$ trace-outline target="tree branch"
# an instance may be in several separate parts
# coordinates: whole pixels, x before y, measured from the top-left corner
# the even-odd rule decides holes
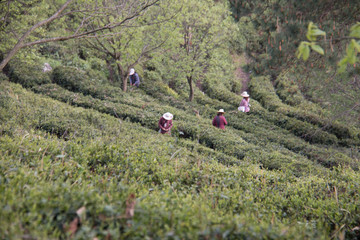
[[[112,24],[110,23],[104,26],[96,28],[92,30],[85,31],[81,33],[77,33],[79,29],[76,30],[73,35],[41,39],[36,41],[25,43],[23,43],[28,36],[36,29],[53,21],[58,18],[62,17],[61,13],[66,9],[73,0],[68,0],[56,13],[49,18],[45,20],[41,21],[34,25],[19,39],[17,43],[6,56],[3,60],[0,65],[0,71],[4,70],[3,69],[13,56],[22,48],[44,43],[58,41],[63,41],[71,39],[79,39],[100,31],[113,29],[137,17],[144,11],[155,4],[161,0],[148,1],[140,8],[131,15],[127,17],[121,21]],[[66,13],[65,15],[69,14],[73,11]]]
[[[33,26],[24,34],[22,36],[14,47],[7,55],[3,60],[0,65],[0,71],[4,70],[3,69],[11,58],[15,55],[18,50],[24,47],[23,42],[34,30],[42,26],[51,22],[57,18],[58,18],[62,11],[63,12],[73,0],[68,0],[56,13],[49,18],[45,20],[39,22]]]

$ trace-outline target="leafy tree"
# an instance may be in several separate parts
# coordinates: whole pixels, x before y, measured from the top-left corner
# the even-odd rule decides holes
[[[189,88],[189,101],[193,101],[195,83],[200,81],[211,64],[211,59],[216,50],[224,47],[227,48],[228,38],[231,33],[232,28],[231,26],[232,22],[226,4],[219,2],[217,3],[211,0],[178,0],[176,3],[182,7],[181,15],[176,18],[176,26],[167,50],[163,51],[163,56],[153,56],[160,62],[157,66],[159,72],[161,72],[161,77],[171,85],[182,85],[185,79]]]
[[[147,1],[135,0],[107,0],[100,2],[96,0],[89,1],[83,0],[58,0],[51,3],[44,1],[29,1],[25,3],[18,1],[12,1],[8,0],[1,4],[1,9],[6,11],[1,24],[1,39],[8,39],[8,35],[14,36],[7,44],[5,40],[1,41],[2,46],[1,51],[4,56],[0,65],[0,72],[10,60],[20,49],[47,42],[60,41],[98,36],[98,32],[102,31],[102,35],[106,31],[122,26],[141,15],[144,11],[158,3],[161,0],[151,0]],[[119,17],[115,19],[110,18],[110,22],[104,24],[100,20],[106,16],[111,12],[116,13]],[[53,11],[53,14],[48,15],[49,11]],[[47,31],[52,28],[55,31]],[[54,24],[52,27],[48,24]]]
[[[169,38],[173,28],[173,22],[172,20],[178,11],[176,6],[165,1],[140,16],[131,23],[126,25],[126,28],[122,27],[113,28],[107,34],[106,31],[101,31],[101,36],[95,36],[94,38],[88,39],[88,46],[98,52],[101,53],[102,57],[115,64],[122,82],[122,87],[123,91],[127,91],[127,84],[128,70],[148,58],[149,54],[160,49]],[[120,21],[119,17],[115,12],[111,15],[109,15],[100,20],[104,26],[110,24],[112,20]]]

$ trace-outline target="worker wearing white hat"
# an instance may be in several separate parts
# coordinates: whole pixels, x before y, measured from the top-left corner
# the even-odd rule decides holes
[[[140,81],[139,75],[136,73],[134,68],[131,68],[129,72],[129,75],[130,85],[133,86],[139,87]]]
[[[217,113],[217,116],[215,116],[212,122],[213,126],[217,127],[221,129],[225,129],[225,125],[227,125],[228,124],[224,116],[223,116],[225,113],[224,109],[220,109]]]
[[[167,133],[167,134],[171,135],[171,129],[173,125],[172,121],[173,117],[174,116],[170,113],[168,112],[164,114],[163,115],[160,119],[158,124],[160,129],[159,128],[159,132],[163,134]]]
[[[244,112],[249,112],[250,110],[250,103],[249,105],[250,98],[249,98],[250,96],[245,90],[241,95],[243,98],[241,102],[239,107],[238,108],[239,111]]]

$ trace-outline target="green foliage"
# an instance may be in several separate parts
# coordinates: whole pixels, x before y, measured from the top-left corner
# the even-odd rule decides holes
[[[153,59],[147,63],[147,74],[152,75],[158,79],[162,79],[164,83],[179,93],[184,92],[188,93],[191,102],[193,99],[196,86],[201,87],[207,74],[220,68],[223,72],[222,76],[217,75],[216,78],[227,79],[233,78],[230,72],[229,62],[229,50],[230,41],[235,38],[236,26],[232,21],[224,3],[205,0],[201,1],[187,0],[185,1],[181,0],[177,3],[182,6],[181,10],[182,14],[176,16],[174,29],[167,43],[166,50],[160,55],[154,54]]]
[[[319,36],[326,36],[326,33],[318,28],[318,27],[311,22],[310,22],[308,26],[308,30],[306,35],[307,39],[311,42],[302,41],[299,46],[298,49],[297,58],[298,58],[302,57],[305,62],[309,57],[310,53],[310,48],[315,51],[322,55],[324,54],[324,50],[318,45],[316,44],[318,35]]]
[[[44,84],[51,83],[51,81],[50,74],[47,72],[43,72],[42,69],[43,66],[35,63],[33,62],[26,62],[18,60],[13,60],[15,61],[12,61],[10,66],[9,77],[10,81],[21,84],[25,87],[29,88],[38,85]]]
[[[326,36],[326,33],[318,28],[318,27],[311,22],[310,22],[308,26],[307,36],[306,34],[306,36],[309,41],[313,42],[317,41],[317,37],[320,36]]]
[[[330,122],[325,118],[319,118],[318,114],[307,112],[300,104],[298,108],[293,108],[281,102],[269,80],[269,78],[263,77],[257,77],[252,79],[250,86],[253,97],[259,101],[263,106],[269,110],[284,114],[292,118],[297,118],[289,121],[288,123],[287,117],[279,116],[279,120],[276,121],[280,124],[286,124],[293,122],[294,124],[288,125],[289,129],[293,129],[297,135],[309,136],[317,138],[319,140],[311,140],[320,143],[337,143],[337,138],[352,138],[357,139],[354,132],[351,129],[339,124],[335,122]],[[316,125],[322,128],[317,130],[316,130],[314,135],[314,130],[317,129]],[[307,121],[303,124],[298,120]],[[323,131],[329,131],[329,134]],[[297,130],[294,129],[295,125]],[[315,136],[319,133],[318,137]],[[336,138],[333,134],[336,134]],[[298,124],[294,123],[298,122]]]
[[[317,71],[300,74],[295,67],[278,71],[293,55],[291,39],[302,34],[305,19],[293,19],[289,14],[301,11],[302,16],[316,22],[316,14],[328,4],[329,0],[316,4],[312,1],[230,1],[230,5],[241,11],[236,27],[230,19],[225,1],[201,0],[181,0],[169,2],[162,1],[154,8],[149,9],[139,18],[120,29],[121,36],[111,34],[106,39],[50,44],[20,52],[18,56],[31,67],[33,62],[50,62],[54,69],[46,82],[32,80],[28,90],[8,81],[8,76],[0,74],[0,231],[4,239],[69,239],[331,239],[358,239],[360,234],[356,229],[360,220],[359,209],[359,148],[360,130],[345,121],[333,121],[334,116],[325,103],[317,102],[303,93],[307,74],[316,74],[326,93],[334,93],[324,88],[333,85]],[[235,66],[229,53],[245,50],[254,57],[250,65],[264,75],[267,71],[261,70],[272,67],[270,76],[252,76],[249,85],[251,111],[247,114],[236,111],[242,97],[238,95],[244,86],[234,76]],[[155,52],[148,52],[137,63],[142,79],[141,88],[131,88],[126,92],[122,91],[116,82],[109,83],[105,78],[118,63],[125,66],[134,61],[139,52],[158,40],[168,38]],[[84,19],[74,14],[71,21],[48,25],[33,37],[60,34],[62,29],[71,29]],[[48,14],[36,1],[29,1],[29,11],[20,22],[14,18],[12,26],[20,26],[21,21],[37,21]],[[158,134],[158,121],[164,112],[172,112],[174,117],[171,136]],[[225,108],[228,124],[225,131],[212,127],[211,121],[219,108]],[[355,99],[356,77],[345,76],[342,83],[351,85],[348,98],[341,99],[341,103]],[[121,54],[121,58],[109,64],[108,56],[98,51],[101,44]],[[183,80],[193,76],[194,96],[192,103],[188,101],[189,82]],[[91,8],[93,1],[76,1],[76,9]],[[93,24],[104,24],[124,15],[107,14],[108,18]],[[20,76],[37,76],[34,70],[15,72]],[[330,28],[324,23],[319,29],[311,28],[315,35]],[[322,51],[315,45],[309,44],[307,50]],[[300,68],[315,62],[311,57],[308,62],[299,64]],[[336,2],[332,6],[340,12],[345,10],[336,7],[342,4]],[[152,25],[154,18],[166,24]],[[31,17],[35,10],[34,5],[41,14]],[[184,47],[189,39],[191,33],[192,43]],[[17,81],[27,87],[28,81]],[[326,11],[324,22],[331,15]],[[62,2],[55,1],[54,9]],[[25,3],[17,3],[20,9]]]
[[[248,37],[245,51],[253,61],[250,66],[256,74],[266,74],[276,75],[280,72],[296,64],[295,57],[308,59],[311,50],[325,55],[321,60],[332,66],[340,59],[340,56],[334,49],[341,51],[344,47],[338,40],[349,36],[347,29],[354,24],[354,20],[358,14],[354,7],[358,5],[358,2],[354,0],[349,0],[346,4],[336,1],[325,0],[320,2],[315,0],[303,1],[292,0],[290,1],[278,0],[267,2],[259,0],[254,1],[230,0],[230,4],[235,20],[239,22],[240,31],[244,32]],[[320,36],[324,36],[325,32],[327,33],[327,38],[324,45],[315,40]],[[307,35],[308,41],[300,41]],[[297,50],[297,55],[292,54]],[[245,20],[248,24],[242,24]],[[246,34],[250,30],[252,34]]]
[[[359,60],[357,59],[357,55],[360,51],[360,41],[358,40],[360,37],[360,22],[351,27],[349,37],[353,38],[355,39],[351,39],[349,46],[346,49],[346,56],[342,58],[338,64],[340,74],[346,70],[347,64],[355,65]],[[301,42],[298,48],[298,52],[297,56],[299,59],[302,55],[304,62],[309,58],[310,51],[309,46],[315,51],[324,56],[324,50],[320,46],[316,44],[318,36],[324,36],[327,34],[316,26],[311,21],[308,26],[308,31],[306,36],[310,42]]]
[[[116,89],[105,85],[88,88],[88,95],[66,91],[55,85],[42,85],[34,89],[68,103],[85,106],[92,109],[76,108],[27,91],[16,85],[4,82],[1,86],[1,126],[0,149],[2,186],[0,190],[2,217],[1,231],[7,236],[22,236],[26,234],[39,237],[64,237],[71,234],[67,227],[77,215],[76,211],[85,206],[85,214],[81,216],[82,221],[75,234],[75,238],[99,237],[109,235],[116,238],[125,235],[129,238],[165,238],[170,235],[181,238],[201,238],[221,235],[230,239],[250,235],[255,238],[280,237],[296,239],[313,238],[330,235],[331,230],[346,223],[349,228],[345,233],[349,236],[357,236],[351,231],[360,219],[357,214],[358,174],[352,170],[339,168],[329,171],[281,147],[274,132],[271,143],[259,136],[272,131],[260,130],[260,126],[265,126],[266,119],[256,127],[256,115],[229,114],[227,119],[246,131],[230,127],[225,131],[210,127],[209,119],[199,119],[184,111],[159,104],[154,98],[151,103],[141,92],[117,94]],[[174,127],[189,139],[160,135],[155,132],[157,119],[166,108],[175,113]],[[44,123],[55,126],[59,124],[70,130],[67,138],[57,138]],[[135,194],[136,200],[133,217],[125,217],[129,200],[130,194]],[[337,161],[346,156],[339,153],[333,154]],[[311,220],[317,227],[303,228]],[[264,220],[259,226],[258,217],[260,213]],[[248,132],[259,130],[253,138]],[[144,110],[139,111],[145,102],[149,104]],[[340,210],[336,206],[346,209],[350,214]],[[88,85],[78,85],[85,88],[79,91],[85,91]],[[109,113],[117,118],[99,112]],[[300,143],[295,141],[294,148]],[[90,95],[101,97],[94,99]],[[145,128],[134,122],[140,122]],[[285,143],[286,137],[280,137]],[[297,151],[305,151],[306,147]]]
[[[3,81],[9,80],[8,79],[8,78],[4,73],[0,73],[0,82]]]

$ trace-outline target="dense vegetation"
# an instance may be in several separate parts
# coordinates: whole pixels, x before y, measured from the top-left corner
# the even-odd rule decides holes
[[[322,57],[314,56],[307,62],[297,61],[295,52],[309,21],[318,22],[328,33],[333,25],[350,26],[354,23],[348,15],[356,16],[358,10],[356,1],[336,2],[329,8],[329,1],[244,1],[185,0],[167,1],[121,1],[103,0],[101,6],[95,1],[56,1],[51,5],[35,0],[25,2],[0,1],[3,12],[0,28],[0,58],[5,59],[22,34],[40,21],[51,16],[68,2],[62,16],[30,33],[0,75],[0,239],[301,239],[356,239],[360,237],[360,164],[359,85],[358,66],[349,66],[346,72],[338,74],[332,61],[340,58],[335,53]],[[166,112],[174,113],[174,125],[171,136],[158,134],[158,119]],[[219,108],[225,109],[228,125],[225,131],[212,127],[211,122]],[[237,111],[243,89],[251,93],[251,110],[248,115]],[[133,66],[141,77],[141,87],[128,86],[127,72]],[[66,41],[46,41],[39,44],[33,42],[60,36],[73,36],[87,32],[84,38],[73,37]],[[50,63],[52,71],[42,72],[43,63]],[[334,43],[337,52],[344,50],[341,41]],[[345,28],[341,28],[340,37],[346,35]]]

